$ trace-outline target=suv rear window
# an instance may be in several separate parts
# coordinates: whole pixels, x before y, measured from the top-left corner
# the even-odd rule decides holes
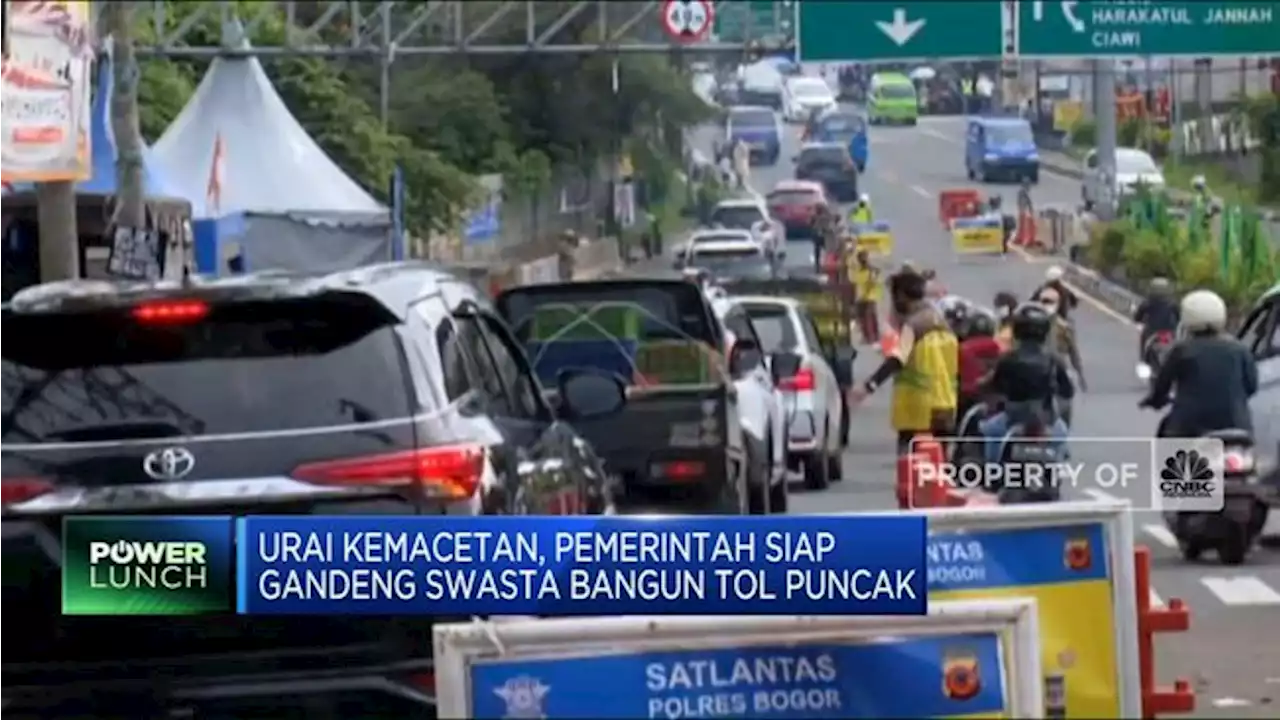
[[[758,207],[747,205],[721,205],[714,209],[710,218],[711,223],[720,225],[726,228],[750,230],[753,225],[766,218]]]
[[[846,149],[836,146],[809,148],[802,150],[797,162],[802,165],[841,165],[849,162],[849,155]]]
[[[392,420],[413,415],[399,341],[391,326],[395,319],[374,303],[312,300],[241,303],[213,306],[205,318],[188,324],[146,324],[137,322],[127,310],[68,314],[5,314],[3,318],[3,425],[0,436],[5,442],[77,442],[322,427]]]
[[[707,301],[700,288],[690,283],[611,282],[566,284],[506,292],[499,301],[500,310],[511,325],[516,338],[525,346],[540,380],[551,385],[561,370],[576,367],[587,367],[615,373],[632,383],[667,384],[703,383],[719,381],[718,367],[724,362],[708,353],[708,349],[719,345],[719,336],[710,323]]]

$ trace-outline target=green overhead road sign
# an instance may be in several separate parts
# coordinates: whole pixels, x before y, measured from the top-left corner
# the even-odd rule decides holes
[[[792,1],[778,2],[771,0],[732,1],[715,3],[714,35],[719,42],[738,42],[778,35],[786,35],[790,29],[794,12]]]
[[[1193,56],[1271,54],[1280,52],[1280,2],[1198,0],[1194,1],[1129,2],[1081,0],[1077,1],[1024,1],[1018,3],[1018,53],[1026,57],[1087,56]]]
[[[800,62],[828,62],[925,59],[936,58],[960,59],[998,57],[1002,54],[1002,3],[996,0],[900,1],[863,0],[858,2],[814,1],[798,3],[797,51]]]

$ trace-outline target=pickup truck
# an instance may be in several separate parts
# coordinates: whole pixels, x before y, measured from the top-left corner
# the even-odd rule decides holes
[[[558,374],[570,368],[594,368],[619,375],[628,385],[628,404],[619,414],[574,426],[590,442],[619,486],[615,492],[623,512],[675,507],[688,512],[738,514],[769,512],[769,500],[751,497],[770,472],[766,450],[743,429],[733,377],[753,370],[745,365],[765,362],[759,348],[745,342],[737,342],[725,362],[726,335],[707,296],[697,284],[678,279],[625,278],[586,282],[542,284],[509,289],[498,296],[497,307],[522,342],[544,387],[553,387]]]

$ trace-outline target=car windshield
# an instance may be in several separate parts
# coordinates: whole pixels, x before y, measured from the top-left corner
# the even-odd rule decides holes
[[[794,95],[801,98],[825,98],[831,95],[830,89],[824,83],[816,82],[797,82],[792,84],[791,90]]]
[[[987,129],[988,142],[992,145],[998,146],[1003,145],[1023,145],[1034,144],[1034,138],[1029,125],[1018,123],[1019,124],[995,125],[990,125]]]
[[[499,300],[500,309],[527,350],[536,373],[548,387],[554,386],[561,371],[572,368],[591,368],[619,375],[631,383],[670,385],[716,382],[722,377],[723,361],[707,351],[717,343],[702,290],[692,283],[678,282],[611,281],[607,283],[584,283],[547,285],[509,291]]]
[[[137,438],[269,431],[337,426],[393,420],[411,415],[398,341],[385,311],[358,303],[307,301],[240,303],[213,308],[199,323],[154,325],[138,322],[126,311],[56,314],[5,314],[3,321],[3,441],[20,443],[105,441]],[[50,338],[74,338],[74,342],[50,342]]]
[[[713,225],[719,225],[726,228],[750,230],[754,224],[759,222],[765,218],[761,210],[757,207],[746,205],[723,205],[715,208],[712,213],[710,220]]]
[[[912,85],[904,83],[895,83],[880,86],[876,92],[879,97],[891,99],[903,99],[914,98],[916,93]]]
[[[768,260],[758,248],[724,249],[717,249],[711,252],[695,249],[689,261],[689,266],[706,270],[719,277],[761,279],[769,279],[772,275],[772,268]]]
[[[756,329],[765,352],[770,353],[781,350],[790,350],[796,348],[798,343],[794,325],[786,308],[775,304],[748,304],[744,306]]]
[[[812,205],[821,202],[821,197],[816,191],[810,190],[779,190],[772,193],[768,196],[768,203],[773,206]]]
[[[1130,150],[1116,153],[1116,168],[1118,173],[1125,174],[1134,174],[1155,173],[1159,171],[1153,159],[1145,153]]]
[[[862,118],[857,115],[843,113],[823,118],[820,122],[820,126],[823,132],[838,135],[851,135],[865,130],[865,124]]]
[[[762,109],[756,110],[736,110],[731,113],[729,119],[729,126],[731,131],[746,130],[772,130],[776,128],[774,115],[772,111]]]
[[[827,165],[847,163],[848,158],[848,151],[841,147],[831,146],[832,147],[806,148],[801,152],[798,163],[802,165],[823,164]]]

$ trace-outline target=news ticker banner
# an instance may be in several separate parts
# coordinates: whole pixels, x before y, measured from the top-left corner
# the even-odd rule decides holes
[[[1010,691],[1002,632],[984,632],[925,637],[889,637],[861,643],[830,641],[708,649],[579,654],[575,657],[498,659],[474,662],[470,668],[470,717],[636,718],[751,717],[788,718],[883,718],[1012,717],[1007,704]]]
[[[545,615],[918,615],[926,613],[926,519],[918,516],[772,517],[333,517],[67,517],[64,528],[63,613],[85,615],[186,615],[237,612],[243,614]]]
[[[1063,497],[1085,497],[1101,493],[1105,496],[1131,500],[1134,511],[1169,511],[1216,512],[1224,509],[1224,470],[1230,453],[1221,440],[1210,438],[1070,438],[1059,447],[1039,439],[1008,438],[1000,442],[971,437],[939,438],[945,447],[953,448],[952,456],[939,463],[918,464],[914,478],[920,486],[938,483],[955,490],[977,490],[994,493],[1004,488],[1038,490],[1055,487]]]
[[[1120,681],[1114,599],[1115,586],[1107,526],[1102,522],[1067,524],[1050,520],[1048,526],[985,530],[969,527],[960,532],[936,533],[930,537],[928,548],[928,583],[930,601],[1003,598],[1034,598],[1037,602],[1047,705],[1064,711],[1057,717],[1112,718],[1121,716]]]

